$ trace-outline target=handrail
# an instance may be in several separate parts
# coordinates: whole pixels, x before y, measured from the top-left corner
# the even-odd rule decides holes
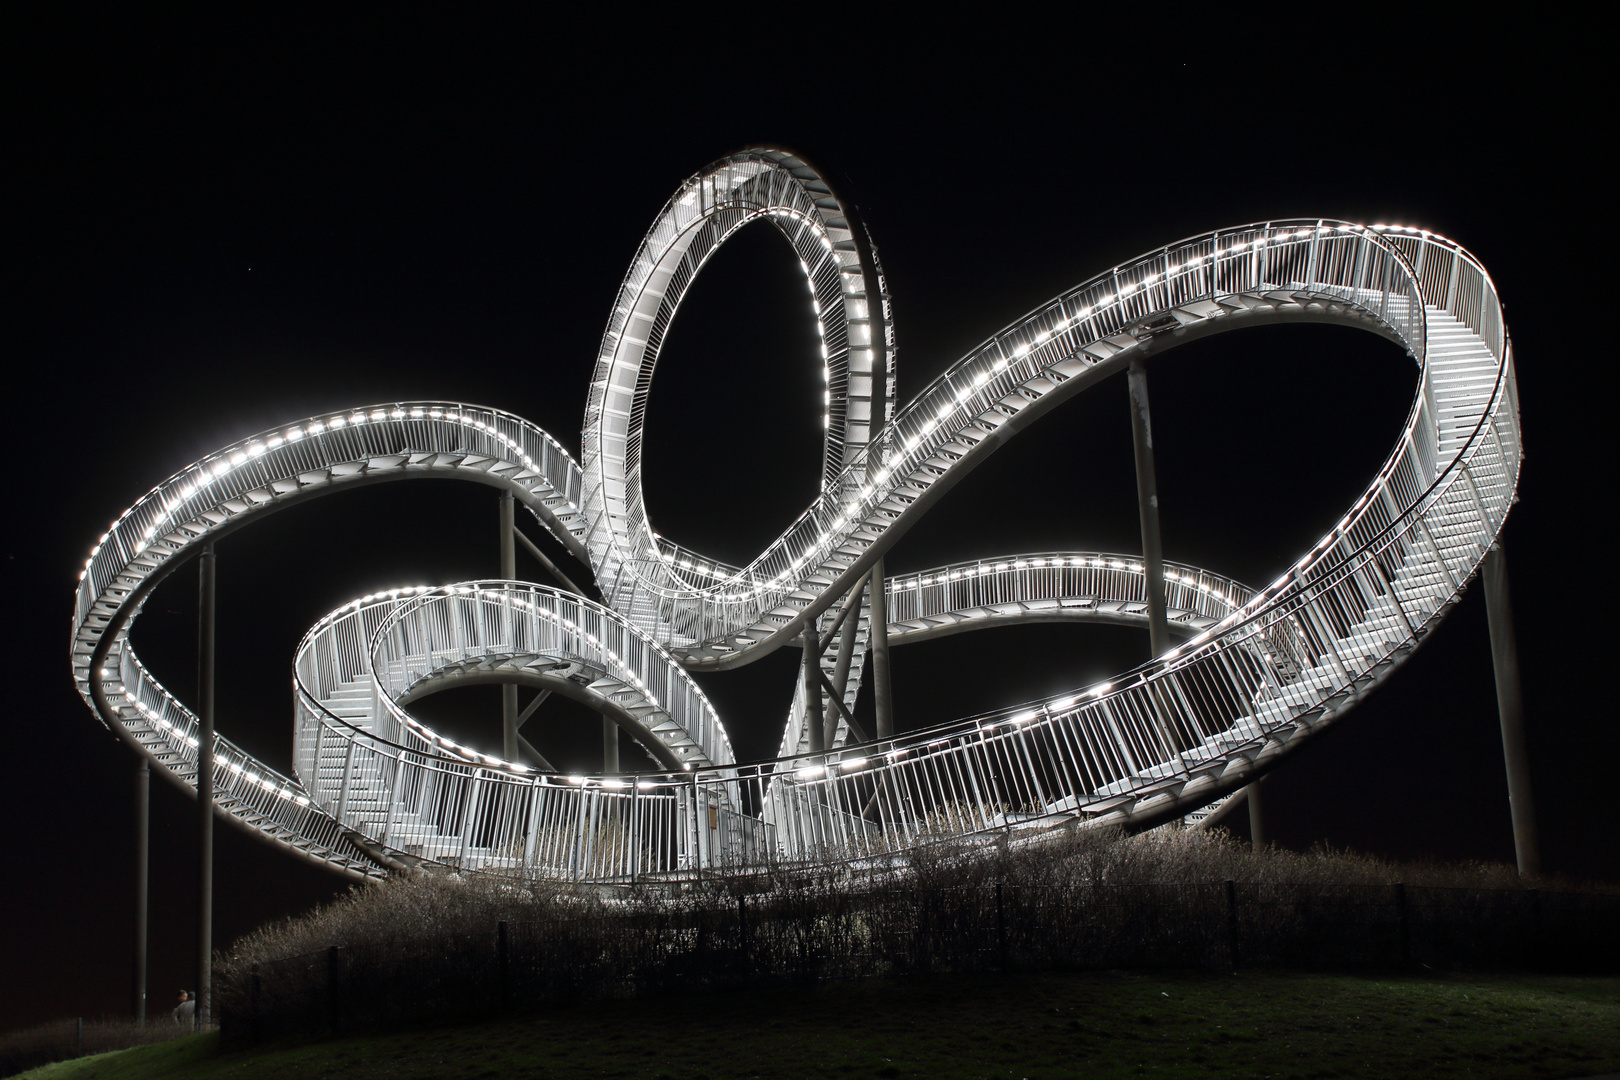
[[[582,466],[540,429],[501,411],[438,401],[337,411],[238,442],[171,476],[128,509],[98,542],[81,574],[73,624],[72,665],[79,691],[104,722],[181,783],[195,763],[194,717],[147,673],[129,647],[127,627],[154,586],[197,547],[280,507],[347,486],[427,475],[460,476],[513,492],[557,538],[596,569],[605,605],[528,583],[490,581],[398,590],[354,601],[316,623],[297,652],[295,784],[220,740],[222,806],[246,826],[352,875],[376,872],[349,840],[357,833],[397,856],[489,871],[611,881],[814,858],[884,859],[910,845],[994,831],[1026,838],[1074,821],[1150,826],[1236,790],[1345,713],[1412,653],[1474,575],[1509,511],[1522,462],[1511,344],[1492,279],[1466,249],[1421,230],[1298,218],[1191,236],[1089,278],[988,339],[928,385],[875,436],[830,404],[823,494],[744,568],[715,563],[639,528],[639,475],[603,419],[626,401],[593,381]],[[736,764],[721,720],[682,666],[718,670],[750,661],[813,626],[956,477],[1039,416],[1137,357],[1225,328],[1280,318],[1360,325],[1406,344],[1423,376],[1397,443],[1363,495],[1286,574],[1259,591],[1171,563],[1168,583],[1197,633],[1188,642],[1107,682],[854,747],[842,725],[833,749]],[[748,220],[769,215],[800,250],[842,402],[884,406],[893,380],[864,389],[860,375],[893,370],[882,275],[825,182],[792,155],[750,150],[697,175],[670,201],[631,267],[604,342],[599,374],[652,368],[630,325],[645,315],[663,328],[703,260]],[[454,675],[476,661],[557,679],[578,670],[601,702],[685,767],[637,776],[559,776],[500,761],[437,735],[397,703],[427,680]],[[889,579],[883,601],[897,621],[966,618],[1017,588],[1020,558],[1047,576],[1018,596],[1094,595],[1110,556],[1046,553],[964,563]],[[1128,603],[1142,581],[1122,557],[1116,600]],[[782,747],[801,748],[802,691]],[[869,596],[855,612],[856,656],[864,649]],[[1435,381],[1442,363],[1466,376]]]
[[[1151,315],[1152,308],[1120,319],[1117,309],[1130,306],[1129,294],[1172,293],[1172,282],[1190,277],[1220,276],[1224,264],[1276,242],[1296,249],[1307,243],[1321,244],[1321,230],[1341,228],[1337,222],[1301,222],[1221,231],[1183,241],[1171,272],[1161,281],[1157,272],[1171,248],[1163,249],[1100,274],[1057,298],[991,339],[939,377],[897,414],[873,446],[850,462],[839,482],[831,484],[785,531],[735,576],[704,587],[675,586],[641,575],[637,588],[679,607],[683,638],[723,637],[749,626],[800,588],[803,577],[823,568],[826,555],[858,532],[892,531],[897,523],[882,517],[877,508],[913,479],[926,460],[1020,384],[1045,373],[1065,360],[1053,345],[1066,344],[1071,355],[1084,347],[1073,328],[1090,325],[1096,340]],[[1379,232],[1346,225],[1358,242],[1369,244],[1392,260],[1406,261]],[[873,482],[858,487],[874,454],[886,461]],[[1133,278],[1121,294],[1110,293],[1116,281]],[[1420,315],[1407,335],[1422,339]],[[659,634],[676,631],[668,616],[660,624]],[[658,569],[650,561],[627,563],[628,568]],[[939,427],[940,415],[957,418],[955,426]],[[1225,237],[1228,245],[1215,251],[1214,237]],[[686,628],[695,622],[704,628],[696,635]],[[871,558],[881,551],[882,539],[874,543]],[[851,490],[860,497],[853,505],[847,501]],[[1187,254],[1208,246],[1209,254]],[[790,637],[796,623],[781,631]],[[692,601],[702,613],[693,616]]]

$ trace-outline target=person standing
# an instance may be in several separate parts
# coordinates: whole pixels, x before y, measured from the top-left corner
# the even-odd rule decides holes
[[[190,1026],[194,1023],[196,1003],[193,997],[187,991],[181,990],[179,994],[178,1003],[172,1014],[174,1021],[180,1025]]]

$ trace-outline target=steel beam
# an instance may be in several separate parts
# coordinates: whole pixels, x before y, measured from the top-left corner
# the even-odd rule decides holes
[[[856,586],[846,604],[846,610],[840,617],[842,622],[832,684],[834,696],[838,699],[841,708],[848,682],[848,678],[858,633],[858,615],[867,581],[863,578]],[[821,644],[824,650],[827,643]]]
[[[863,575],[849,591],[834,621],[820,637],[819,648],[824,653],[833,643],[835,636],[839,635],[847,624],[850,616],[858,610],[869,575]]]
[[[1192,827],[1194,831],[1206,831],[1213,828],[1231,814],[1240,806],[1246,802],[1249,788],[1245,787],[1237,790],[1217,809]]]
[[[134,1019],[137,1026],[143,1026],[146,1020],[149,875],[149,809],[150,771],[147,759],[143,756],[138,761],[135,786],[136,836],[136,904],[133,1002]]]
[[[206,543],[200,556],[198,701],[199,709],[197,768],[197,788],[199,815],[199,907],[198,911],[195,1027],[202,1031],[209,1023],[211,998],[213,827],[213,792],[215,709],[216,563],[214,543]]]
[[[1499,541],[1486,554],[1482,571],[1486,602],[1518,870],[1521,877],[1530,878],[1541,874],[1539,840],[1526,749],[1520,676],[1504,552]]]
[[[539,768],[548,771],[557,771],[554,765],[525,738],[520,734],[517,739],[521,749],[527,751],[533,758]]]
[[[1170,649],[1167,617],[1163,559],[1149,401],[1146,373],[1140,357],[1134,357],[1130,362],[1127,375],[1130,401],[1135,463],[1152,655],[1158,657]]]
[[[821,752],[825,750],[824,714],[822,695],[822,680],[820,670],[819,633],[812,622],[806,628],[801,638],[802,652],[802,681],[805,704],[805,722],[811,752]]]
[[[820,680],[823,685],[834,708],[833,712],[827,715],[826,721],[824,746],[832,747],[836,736],[837,717],[841,716],[848,727],[852,740],[863,743],[869,741],[864,731],[844,703],[833,682],[823,673],[819,673]]]
[[[502,492],[499,499],[500,561],[500,575],[503,580],[514,580],[516,576],[515,561],[515,539],[516,535],[514,499],[510,492]],[[519,761],[518,728],[518,687],[514,684],[503,684],[501,688],[502,702],[502,752],[504,760],[514,762]]]
[[[539,691],[531,701],[516,718],[515,727],[520,730],[543,703],[552,694],[548,688]]]
[[[875,714],[875,739],[880,741],[894,736],[894,723],[887,613],[887,595],[884,560],[880,557],[872,567],[868,581],[870,600],[870,628],[869,640],[873,661],[873,690]]]
[[[514,523],[513,532],[520,543],[564,589],[577,595],[584,596],[585,592],[569,578],[543,552],[535,543],[520,530],[516,528]]]

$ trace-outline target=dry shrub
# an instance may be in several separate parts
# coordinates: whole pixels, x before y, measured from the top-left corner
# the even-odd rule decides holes
[[[234,942],[220,969],[228,974],[249,970],[253,964],[312,953],[333,945],[373,945],[428,935],[448,936],[487,932],[501,921],[526,921],[572,914],[588,914],[600,908],[602,901],[593,894],[546,882],[525,882],[482,876],[420,872],[394,875],[379,883],[357,885],[338,898],[303,915],[268,924]]]
[[[1524,885],[1513,866],[1484,862],[1398,862],[1319,844],[1302,853],[1273,847],[1257,851],[1225,830],[1200,831],[1163,829],[1129,837],[1115,830],[1075,830],[1047,842],[999,848],[978,873],[1025,885],[1091,885],[1196,884],[1230,880],[1248,884],[1371,886],[1401,882],[1415,886],[1483,889],[1518,889]],[[1541,886],[1571,889],[1583,888],[1577,883],[1542,881]]]
[[[168,1016],[161,1013],[146,1025],[138,1026],[129,1019],[88,1019],[83,1022],[82,1047],[76,1020],[61,1020],[0,1034],[0,1077],[9,1076],[52,1062],[166,1041],[192,1033],[190,1025],[178,1025]]]
[[[998,881],[1024,887],[1204,884],[1231,880],[1252,885],[1407,885],[1488,890],[1518,889],[1523,885],[1512,866],[1496,863],[1402,863],[1320,845],[1302,853],[1275,848],[1255,851],[1222,829],[1205,832],[1164,829],[1134,836],[1107,829],[1082,829],[1051,834],[1034,842],[992,838],[920,846],[862,868],[840,860],[816,864],[766,864],[743,874],[710,874],[703,888],[653,883],[610,895],[558,883],[427,872],[394,876],[381,883],[356,886],[338,899],[304,915],[264,926],[236,942],[223,962],[224,971],[246,971],[253,964],[317,952],[331,945],[366,946],[431,935],[487,934],[498,922],[531,923],[578,916],[641,914],[655,918],[734,906],[737,896],[750,896],[785,914],[798,910],[827,913],[872,890],[902,892],[990,885]],[[1606,891],[1584,883],[1544,880],[1541,886],[1576,891]]]
[[[770,863],[741,872],[705,872],[703,882],[652,882],[609,890],[425,871],[359,887],[312,913],[262,928],[238,942],[217,968],[216,999],[230,1037],[322,1031],[548,1003],[700,991],[712,987],[909,973],[1052,967],[1164,967],[1264,963],[1382,964],[1415,960],[1585,970],[1620,954],[1614,892],[1570,882],[1538,881],[1547,894],[1526,892],[1511,867],[1495,864],[1397,863],[1323,846],[1304,852],[1253,850],[1227,833],[1168,830],[1133,836],[1106,830],[1053,830],[1042,835],[996,835],[946,841],[852,862]]]

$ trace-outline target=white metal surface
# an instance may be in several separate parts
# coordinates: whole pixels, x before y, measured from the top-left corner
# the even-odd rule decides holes
[[[288,504],[346,487],[420,475],[462,476],[509,492],[596,573],[606,606],[524,582],[480,582],[363,597],[321,621],[298,649],[295,779],[278,776],[221,738],[215,776],[222,814],[340,872],[364,876],[409,860],[604,881],[812,858],[873,858],[941,838],[1113,822],[1142,827],[1191,813],[1247,783],[1354,705],[1412,653],[1476,573],[1514,498],[1521,456],[1510,344],[1490,276],[1458,245],[1417,230],[1313,220],[1263,223],[1182,240],[1092,278],[996,335],[932,382],[873,439],[870,410],[892,394],[893,350],[874,256],[828,186],[796,157],[762,150],[726,158],[686,183],[658,218],[620,291],[589,395],[583,468],[542,431],[512,415],[456,403],[399,403],[327,414],[242,441],[174,475],[128,509],[96,544],[82,573],[72,632],[73,677],[97,715],[174,779],[195,783],[195,717],[145,670],[128,646],[128,625],[157,581],[201,544]],[[825,633],[846,593],[952,481],[1027,424],[1131,360],[1211,333],[1279,320],[1355,324],[1403,343],[1421,368],[1420,387],[1391,455],[1368,490],[1286,576],[1256,592],[1192,567],[1168,566],[1170,618],[1191,640],[1108,684],[863,745],[839,718],[832,750],[807,756],[800,690],[776,761],[735,763],[722,722],[684,671],[734,668],[796,639],[808,624]],[[760,216],[775,221],[800,252],[828,351],[828,435],[822,495],[747,567],[730,567],[659,540],[647,525],[639,488],[638,425],[663,329],[700,265],[738,227]],[[894,644],[1009,621],[1144,620],[1140,559],[1121,555],[1046,553],[975,561],[890,579],[885,599]],[[643,776],[571,777],[544,774],[454,745],[409,715],[409,700],[449,681],[525,681],[586,700],[633,732],[669,772]],[[846,705],[857,693],[870,598],[859,609]]]

